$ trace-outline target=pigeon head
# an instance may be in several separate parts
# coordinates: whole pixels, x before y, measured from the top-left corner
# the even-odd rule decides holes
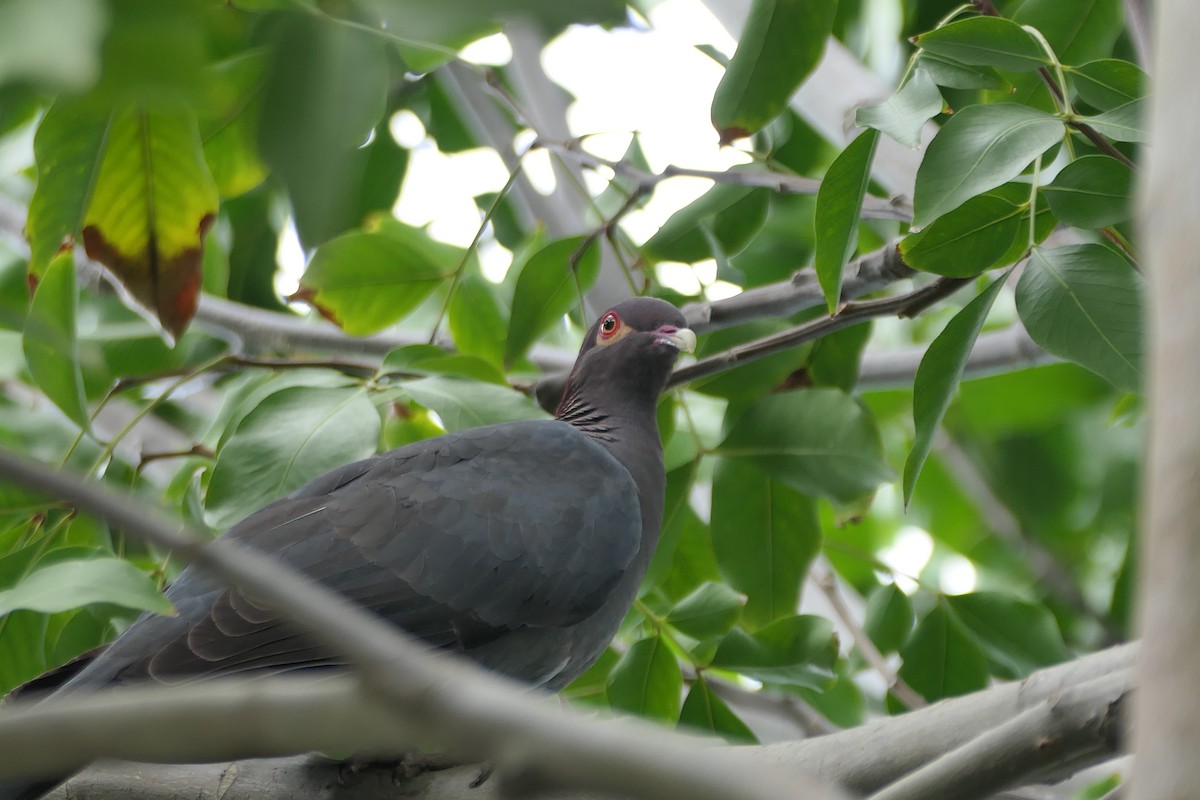
[[[567,382],[557,416],[565,421],[573,422],[585,418],[653,413],[658,396],[664,389],[679,352],[693,352],[696,342],[695,334],[688,328],[681,312],[669,303],[655,298],[639,297],[621,302],[601,314],[585,336],[575,365]]]

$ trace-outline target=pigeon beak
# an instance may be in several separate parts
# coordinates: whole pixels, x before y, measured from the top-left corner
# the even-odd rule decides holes
[[[674,347],[678,350],[687,353],[694,353],[696,346],[697,338],[694,332],[687,328],[676,328],[672,326],[663,326],[656,331],[657,340]]]

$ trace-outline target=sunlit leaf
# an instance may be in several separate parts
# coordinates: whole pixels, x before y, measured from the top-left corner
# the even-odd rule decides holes
[[[129,107],[115,112],[104,144],[100,166],[83,221],[82,235],[87,254],[113,272],[137,302],[154,314],[168,333],[178,338],[194,315],[200,293],[203,238],[216,216],[218,200],[217,188],[205,162],[196,121],[190,110],[158,107]]]

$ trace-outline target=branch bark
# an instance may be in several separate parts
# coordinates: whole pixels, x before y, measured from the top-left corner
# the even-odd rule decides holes
[[[1065,742],[1070,747],[1043,750],[1039,758],[1013,758],[1005,773],[1013,782],[1057,778],[1105,758],[1105,747],[1094,747],[1097,715],[1112,714],[1111,700],[1129,690],[1136,645],[1124,645],[1041,671],[1022,682],[1010,683],[836,734],[766,747],[709,747],[704,752],[736,774],[760,772],[767,765],[802,771],[860,793],[875,791],[946,757],[960,759],[979,737],[991,737],[1000,749],[978,760],[986,764],[994,753],[1016,753],[1032,741]],[[20,764],[26,758],[51,758],[71,741],[91,735],[108,755],[135,755],[133,740],[138,738],[159,757],[173,756],[187,745],[167,753],[168,732],[196,727],[202,737],[196,754],[215,759],[237,752],[229,742],[247,747],[241,752],[261,755],[268,752],[263,744],[278,732],[291,748],[383,752],[403,741],[397,722],[402,720],[350,680],[281,679],[272,681],[210,683],[187,688],[127,690],[75,701],[71,725],[59,713],[34,706],[20,725],[7,716],[0,721],[0,750],[6,753],[5,763]],[[345,780],[350,797],[377,797],[385,787],[395,793],[390,769],[346,776],[335,764],[298,757],[197,766],[97,765],[76,778],[53,796],[127,797],[131,785],[141,786],[138,796],[155,800],[173,797],[254,797],[258,800],[320,795],[323,787]],[[404,783],[403,794],[427,800],[487,799],[501,787],[493,781],[474,791],[466,788],[479,769],[445,772]],[[155,716],[168,729],[165,733],[134,713],[115,713],[122,695],[140,698],[141,714]],[[607,721],[589,727],[624,731],[625,725]],[[27,720],[42,715],[36,736]],[[934,776],[947,774],[942,766],[928,766]],[[795,796],[804,789],[798,786],[781,796]],[[47,748],[43,734],[55,744]]]

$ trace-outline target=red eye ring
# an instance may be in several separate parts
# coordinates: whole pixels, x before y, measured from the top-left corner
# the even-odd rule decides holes
[[[621,327],[621,321],[616,312],[610,311],[601,320],[599,327],[599,334],[601,339],[609,339],[617,333]]]

